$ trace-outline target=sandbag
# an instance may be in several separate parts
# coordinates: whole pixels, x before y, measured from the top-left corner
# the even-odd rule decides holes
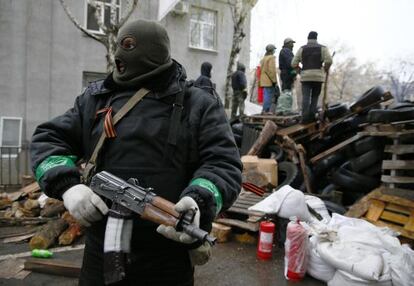
[[[336,269],[322,259],[321,258],[318,253],[316,247],[319,242],[317,236],[310,237],[308,247],[309,245],[308,253],[309,257],[308,260],[307,273],[316,279],[326,282],[330,281],[333,277],[335,275]]]
[[[326,284],[329,286],[363,286],[367,285],[384,286],[393,286],[393,284],[390,280],[376,281],[370,281],[359,278],[353,275],[343,271],[339,270],[338,269],[335,273],[334,277]]]
[[[281,188],[263,200],[252,206],[247,209],[254,211],[260,211],[269,214],[276,214],[280,217],[288,219],[291,217],[296,216],[299,220],[304,221],[311,221],[311,216],[306,206],[305,195],[301,191],[293,189],[292,187],[286,185]]]
[[[317,251],[322,259],[337,269],[342,270],[363,279],[373,281],[378,281],[383,272],[384,266],[383,260],[381,255],[374,253],[369,249],[362,248],[355,244],[342,241],[337,241],[335,242],[322,242],[318,244]]]
[[[321,215],[323,219],[322,221],[323,223],[327,223],[330,221],[331,217],[326,207],[324,202],[319,198],[314,196],[309,195],[305,195],[305,200],[306,204],[316,211],[317,213]]]

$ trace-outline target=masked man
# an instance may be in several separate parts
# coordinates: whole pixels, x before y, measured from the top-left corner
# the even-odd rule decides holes
[[[81,161],[89,161],[101,135],[105,131],[106,138],[96,161],[96,171],[107,171],[123,179],[137,178],[141,186],[154,188],[156,194],[177,204],[175,209],[180,212],[192,209],[196,211],[194,223],[207,231],[211,230],[212,222],[217,213],[231,206],[239,193],[241,181],[241,163],[231,130],[219,98],[187,83],[184,68],[170,57],[170,43],[166,30],[156,22],[137,20],[126,25],[119,32],[117,49],[115,53],[116,68],[105,80],[92,83],[76,100],[73,107],[64,114],[36,127],[31,144],[31,158],[36,178],[44,192],[51,197],[62,199],[69,212],[81,223],[87,227],[84,256],[79,285],[102,285],[107,282],[109,268],[124,261],[107,261],[108,254],[119,251],[127,254],[125,275],[121,281],[111,280],[119,285],[192,285],[194,269],[191,259],[195,249],[199,249],[200,243],[170,227],[160,226],[133,216],[130,224],[113,225],[106,215],[110,203],[97,196],[86,184],[81,184],[81,175],[76,165]],[[139,89],[145,95],[117,124],[113,124],[113,117]],[[120,243],[113,242],[114,232],[120,230]]]

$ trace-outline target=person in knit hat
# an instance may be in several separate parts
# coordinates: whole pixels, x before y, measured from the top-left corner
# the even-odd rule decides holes
[[[293,48],[295,41],[291,38],[287,38],[284,40],[283,47],[279,54],[279,64],[281,84],[281,90],[282,90],[280,98],[279,97],[277,108],[276,107],[277,114],[287,114],[291,113],[292,109],[292,87],[296,77],[296,70],[291,67],[291,63],[294,56],[293,52]]]
[[[153,188],[153,192],[175,204],[175,211],[183,214],[191,210],[195,213],[193,224],[209,233],[215,216],[232,205],[241,189],[241,162],[231,129],[219,97],[212,96],[202,89],[193,85],[187,81],[184,67],[171,58],[169,37],[164,27],[157,22],[138,20],[128,23],[119,31],[115,56],[115,68],[105,79],[91,83],[81,95],[76,98],[74,106],[65,113],[38,126],[33,135],[30,146],[32,169],[41,188],[50,197],[61,199],[68,210],[86,229],[85,251],[78,285],[194,285],[194,266],[207,262],[211,251],[208,243],[203,243],[172,226],[158,225],[143,219],[137,215],[121,216],[116,210],[107,212],[112,203],[94,193],[88,184],[90,177],[86,173],[82,175],[78,166],[82,162],[89,162],[100,138],[106,138],[93,165],[95,172],[106,171],[124,180],[135,178],[143,188]],[[128,101],[137,95],[145,96],[115,124],[113,118]]]
[[[325,74],[329,69],[332,64],[332,58],[327,47],[320,44],[317,42],[318,33],[312,30],[308,35],[308,42],[298,50],[290,65],[297,70],[301,70],[300,75],[302,86],[302,123],[309,123],[316,120],[317,106],[318,100],[321,90],[322,84],[325,80]]]

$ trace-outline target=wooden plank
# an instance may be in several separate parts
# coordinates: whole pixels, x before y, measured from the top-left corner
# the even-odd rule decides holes
[[[366,218],[371,221],[376,221],[380,218],[382,213],[383,213],[385,207],[385,203],[381,201],[374,199],[372,199],[368,211],[366,215]]]
[[[404,229],[404,227],[399,226],[392,223],[388,223],[383,221],[369,221],[372,223],[377,226],[382,227],[388,227],[400,233],[402,237],[403,236],[412,239],[414,239],[414,231],[411,231]]]
[[[414,177],[408,177],[396,176],[382,175],[381,177],[381,181],[385,183],[400,183],[402,184],[407,183],[414,183]]]
[[[398,196],[394,196],[390,195],[382,194],[379,199],[379,200],[387,202],[391,202],[398,205],[414,209],[414,201],[412,200],[403,198]]]
[[[387,211],[383,211],[380,218],[383,220],[389,221],[403,225],[405,225],[408,221],[408,216],[403,215],[392,212]]]
[[[406,144],[407,145],[386,145],[384,151],[384,152],[397,154],[398,155],[410,153],[414,153],[414,145],[410,145]]]
[[[383,160],[382,167],[382,169],[389,170],[413,170],[414,168],[414,160]]]
[[[308,129],[315,128],[316,124],[315,122],[311,122],[313,123],[305,124],[297,124],[277,131],[276,130],[276,134],[283,137],[287,135],[288,136],[294,133]]]
[[[362,217],[368,211],[371,201],[369,200],[381,197],[382,193],[382,188],[377,188],[368,194],[352,205],[349,209],[345,214],[345,216],[351,217],[358,218]]]
[[[409,218],[407,222],[404,226],[404,228],[405,230],[414,232],[414,210],[412,211],[411,212]]]
[[[45,259],[29,258],[24,264],[24,269],[36,272],[63,276],[72,277],[79,277],[80,273],[81,265],[72,261],[61,260],[55,259]]]
[[[40,189],[40,187],[37,182],[34,182],[20,189],[20,191],[21,191],[26,194],[37,191],[41,190]]]
[[[255,223],[260,221],[261,219],[262,221],[263,216],[249,216],[247,220],[245,221]]]
[[[351,143],[363,137],[365,135],[361,135],[359,132],[358,134],[336,145],[317,155],[310,159],[310,161],[313,165],[314,164],[325,157],[341,149]]]
[[[214,220],[217,222],[225,225],[234,226],[244,229],[254,232],[257,232],[259,229],[259,223],[255,223],[240,221],[240,220],[224,218]]]
[[[410,201],[414,201],[414,191],[409,189],[394,188],[390,188],[383,186],[381,188],[381,193],[385,195],[396,196],[400,198],[406,199]]]
[[[391,211],[398,213],[404,214],[408,216],[409,216],[411,212],[410,209],[402,206],[391,203],[387,203],[385,209]]]
[[[236,207],[232,207],[227,210],[229,212],[239,213],[242,214],[258,216],[263,216],[266,214],[261,212],[256,211],[252,211],[245,209]]]
[[[364,131],[357,133],[365,136],[385,136],[393,138],[398,138],[405,135],[409,135],[414,134],[414,130],[404,130],[406,131],[394,132],[377,131],[375,132]]]

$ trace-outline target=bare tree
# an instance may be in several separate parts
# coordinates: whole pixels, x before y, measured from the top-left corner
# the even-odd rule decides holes
[[[414,87],[414,62],[407,60],[402,59],[400,60],[396,60],[395,66],[390,68],[388,72],[386,73],[390,81],[390,89],[393,95],[397,101],[401,101],[408,100],[413,91]]]
[[[118,33],[119,29],[123,26],[132,14],[138,4],[138,0],[134,0],[126,1],[126,7],[122,17],[118,22],[116,0],[111,0],[110,5],[110,18],[109,25],[106,25],[102,20],[102,13],[105,13],[102,10],[102,5],[95,0],[87,0],[88,4],[92,6],[96,10],[94,15],[102,34],[95,34],[89,31],[79,23],[79,21],[75,18],[70,10],[67,5],[65,0],[59,0],[66,14],[74,25],[85,34],[89,37],[95,40],[104,45],[106,49],[107,72],[113,71],[112,70],[115,65],[114,55],[116,47],[116,40]]]
[[[229,59],[227,70],[225,90],[225,108],[229,108],[230,102],[229,98],[231,97],[231,74],[235,71],[236,63],[238,59],[241,49],[241,44],[246,35],[244,32],[244,27],[245,21],[249,14],[250,10],[254,7],[258,0],[228,0],[228,3],[231,10],[233,21],[233,35],[232,46]]]

